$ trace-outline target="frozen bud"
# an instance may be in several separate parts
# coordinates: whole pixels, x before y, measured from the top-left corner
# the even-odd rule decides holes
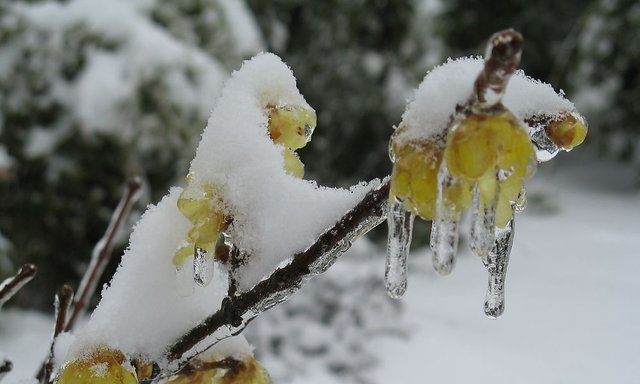
[[[395,159],[392,173],[390,190],[391,198],[398,198],[407,210],[425,219],[432,219],[435,214],[435,206],[437,195],[437,177],[442,157],[442,150],[438,144],[432,141],[424,141],[399,144],[392,140],[392,149]]]
[[[125,357],[120,351],[107,349],[99,349],[86,356],[81,357],[66,364],[62,369],[57,381],[58,384],[138,384],[136,376]]]
[[[269,133],[272,140],[276,143],[294,150],[304,147],[309,141],[316,126],[316,114],[314,110],[309,108],[293,105],[285,105],[278,107],[269,107]]]
[[[581,144],[586,137],[587,131],[587,125],[582,117],[575,113],[565,115],[562,119],[550,123],[546,128],[546,132],[549,137],[556,146],[564,150],[568,151]]]

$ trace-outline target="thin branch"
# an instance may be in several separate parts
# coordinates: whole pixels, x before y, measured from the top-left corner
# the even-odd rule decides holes
[[[489,40],[483,69],[478,76],[474,84],[474,93],[470,101],[470,104],[478,103],[483,106],[490,107],[499,103],[503,96],[510,78],[517,68],[520,61],[524,40],[521,34],[511,29],[508,29],[494,34]]]
[[[323,233],[306,251],[296,254],[288,265],[276,270],[267,278],[249,290],[224,299],[221,308],[187,333],[168,349],[166,356],[168,365],[176,370],[199,352],[208,348],[224,337],[238,333],[260,312],[284,300],[300,288],[305,281],[327,269],[343,252],[347,250],[355,238],[363,235],[370,229],[384,220],[386,216],[386,206],[389,190],[389,183],[387,179],[377,188],[371,191],[352,209],[346,214],[332,227]],[[222,336],[219,338],[215,337],[216,333]],[[214,339],[209,338],[214,334]]]
[[[54,305],[55,307],[55,322],[53,336],[50,345],[48,358],[43,363],[37,375],[37,378],[41,384],[45,384],[51,382],[51,375],[53,368],[53,361],[55,342],[58,335],[64,331],[67,320],[67,316],[73,300],[74,293],[73,288],[68,285],[64,285],[59,290],[55,297]]]
[[[26,284],[31,281],[37,272],[37,268],[32,264],[24,264],[14,276],[6,279],[0,284],[0,308],[5,303],[12,297]]]
[[[114,241],[118,232],[128,215],[133,204],[138,199],[138,192],[142,185],[141,181],[137,176],[128,181],[124,192],[119,203],[112,216],[109,224],[103,236],[96,244],[92,252],[91,260],[87,270],[83,276],[79,286],[70,317],[64,329],[65,331],[69,331],[73,329],[79,317],[85,312],[91,298],[94,294],[98,283],[112,255]]]

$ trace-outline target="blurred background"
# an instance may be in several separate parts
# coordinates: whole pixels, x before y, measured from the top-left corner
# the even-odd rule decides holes
[[[601,188],[606,179],[608,193],[638,194],[640,178],[640,3],[634,0],[552,1],[511,0],[494,4],[457,0],[337,0],[315,1],[291,0],[112,0],[0,0],[0,278],[10,275],[25,261],[38,265],[40,274],[12,301],[12,305],[51,313],[53,293],[64,282],[76,287],[94,245],[104,231],[127,178],[138,174],[146,187],[127,228],[135,222],[147,204],[158,201],[171,185],[181,185],[201,132],[224,80],[248,58],[261,51],[275,52],[292,68],[302,93],[318,113],[318,127],[310,144],[299,153],[306,166],[306,177],[324,185],[343,186],[389,174],[391,166],[387,154],[388,140],[414,90],[429,69],[450,57],[481,55],[491,33],[512,26],[524,35],[526,42],[521,67],[530,75],[563,90],[590,122],[587,143],[575,151],[575,161],[562,171],[564,156],[548,166],[551,179],[580,189]],[[280,383],[309,376],[295,366],[317,360],[320,382],[376,382],[368,373],[382,358],[366,341],[374,333],[401,339],[410,338],[402,303],[388,301],[382,292],[381,256],[385,230],[379,230],[354,252],[353,261],[303,290],[298,298],[267,315],[246,333]],[[532,196],[530,210],[541,215],[557,212],[562,206],[554,203],[558,189],[541,187]],[[427,225],[418,226],[415,247],[425,244]],[[634,196],[626,206],[638,219],[640,207]],[[120,255],[129,235],[122,234],[115,255]],[[117,256],[109,268],[112,274],[118,262]],[[640,234],[637,224],[630,233]],[[374,288],[380,297],[369,296]]]

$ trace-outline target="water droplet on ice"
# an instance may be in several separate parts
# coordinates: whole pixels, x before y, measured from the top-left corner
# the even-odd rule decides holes
[[[214,271],[214,262],[213,255],[201,248],[197,247],[196,246],[195,251],[193,267],[193,278],[196,283],[200,286],[207,286],[211,281],[213,277]]]
[[[409,252],[412,234],[414,215],[406,210],[398,199],[394,199],[394,201],[389,203],[387,212],[388,232],[388,237],[386,261],[385,272],[385,286],[387,293],[391,298],[398,299],[405,293],[407,285],[407,257]]]
[[[488,272],[489,278],[487,291],[484,306],[484,311],[487,316],[494,319],[499,317],[503,314],[505,299],[505,278],[514,236],[514,218],[512,218],[504,229],[496,228],[494,248],[483,258],[483,262]]]

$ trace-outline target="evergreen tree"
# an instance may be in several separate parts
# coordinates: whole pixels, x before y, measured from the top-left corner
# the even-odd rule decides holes
[[[0,191],[0,232],[13,246],[1,248],[19,265],[26,261],[36,263],[42,272],[22,293],[22,297],[29,297],[32,305],[49,308],[51,297],[30,294],[37,291],[53,292],[64,282],[75,282],[82,271],[94,244],[104,230],[128,176],[141,175],[149,192],[142,202],[156,201],[170,185],[181,182],[193,153],[195,141],[205,125],[213,102],[230,68],[237,67],[243,54],[236,50],[225,11],[216,0],[196,0],[178,3],[166,0],[148,2],[75,0],[67,2],[39,1],[0,3]]]

